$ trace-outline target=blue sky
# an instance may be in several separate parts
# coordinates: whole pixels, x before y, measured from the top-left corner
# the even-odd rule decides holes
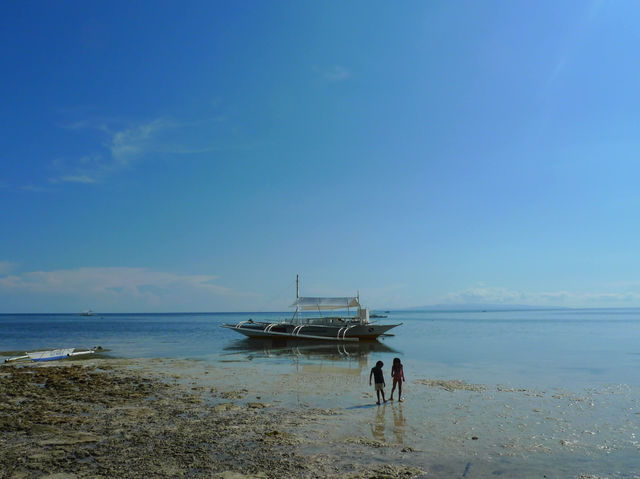
[[[640,306],[640,173],[639,4],[635,2],[578,1],[281,2],[32,2],[6,3],[0,21],[1,86],[0,107],[0,312],[71,312],[90,308],[102,312],[279,310],[290,304],[296,274],[300,273],[302,295],[342,295],[360,293],[363,302],[375,308],[478,303],[554,306]]]

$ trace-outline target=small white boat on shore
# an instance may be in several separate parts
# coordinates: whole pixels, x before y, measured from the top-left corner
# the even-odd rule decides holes
[[[28,360],[38,362],[51,361],[64,359],[76,356],[90,355],[102,350],[101,346],[87,350],[77,350],[74,348],[69,348],[48,350],[27,352],[23,355],[5,359],[4,363]]]
[[[255,321],[251,319],[234,324],[223,324],[222,326],[251,338],[284,338],[341,341],[375,340],[389,330],[402,324],[383,324],[370,321],[369,310],[360,305],[359,296],[353,297],[298,297],[298,278],[296,278],[296,300],[291,306],[296,308],[292,318],[278,322],[264,321]],[[330,315],[322,316],[322,312],[331,311]],[[312,311],[319,315],[308,315]],[[339,314],[340,310],[347,312]]]

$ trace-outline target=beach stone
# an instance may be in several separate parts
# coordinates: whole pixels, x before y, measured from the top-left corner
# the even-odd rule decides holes
[[[50,456],[50,454],[44,453],[35,453],[28,456],[31,461],[36,462],[42,461],[48,459]]]
[[[243,390],[233,391],[224,391],[218,394],[223,398],[226,399],[241,399],[248,394],[248,390],[244,389]]]
[[[98,442],[104,438],[88,433],[76,433],[76,434],[44,440],[37,443],[41,446],[49,446],[72,445],[81,443]]]
[[[35,424],[30,428],[30,433],[35,435],[38,434],[52,433],[56,433],[60,430],[57,427],[49,425],[41,424]]]
[[[214,476],[218,479],[262,479],[267,477],[265,473],[261,472],[255,474],[247,475],[238,472],[230,471],[226,471]]]
[[[417,381],[417,382],[425,385],[431,387],[439,387],[449,392],[452,392],[460,390],[473,391],[479,392],[487,390],[485,386],[476,384],[470,384],[463,381],[457,380],[440,380],[426,379],[422,379]]]
[[[233,403],[222,403],[214,406],[212,407],[213,411],[217,413],[231,411],[239,409],[241,407]]]
[[[346,441],[347,442],[355,444],[365,445],[370,447],[379,448],[387,447],[388,445],[384,442],[373,439],[369,439],[365,437],[356,437],[352,438],[347,438]]]

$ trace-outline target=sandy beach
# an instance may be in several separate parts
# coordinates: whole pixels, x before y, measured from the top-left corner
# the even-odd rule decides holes
[[[245,389],[225,390],[187,384],[179,374],[162,372],[148,361],[126,360],[87,360],[52,364],[11,366],[0,369],[0,465],[2,478],[147,477],[217,477],[230,479],[272,477],[386,477],[390,478],[415,477],[422,472],[416,468],[399,464],[344,463],[340,455],[305,453],[316,439],[308,434],[332,411],[310,408],[301,416],[297,411],[261,401]],[[363,446],[353,441],[343,443],[342,448],[356,449]]]
[[[592,391],[581,396],[557,390],[545,391],[468,383],[458,380],[418,378],[405,384],[406,401],[375,406],[364,368],[347,370],[333,366],[271,372],[245,361],[223,363],[213,366],[208,362],[170,359],[98,359],[4,366],[0,370],[0,469],[3,478],[146,477],[216,477],[229,479],[283,477],[399,478],[420,477],[535,477],[560,478],[639,477],[633,464],[640,447],[635,437],[640,416],[635,392],[621,387]]]

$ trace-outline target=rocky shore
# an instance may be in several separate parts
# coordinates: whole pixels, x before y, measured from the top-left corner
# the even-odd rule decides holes
[[[53,479],[75,478],[198,477],[233,479],[252,478],[313,478],[317,477],[354,478],[405,478],[421,476],[422,470],[400,463],[383,465],[352,460],[359,457],[359,448],[373,448],[379,445],[356,441],[334,444],[336,453],[311,454],[316,437],[309,433],[328,411],[310,410],[304,414],[248,397],[246,391],[226,391],[213,388],[195,387],[168,380],[168,376],[150,371],[134,361],[98,360],[3,366],[0,371],[0,476],[4,479],[47,477]]]

